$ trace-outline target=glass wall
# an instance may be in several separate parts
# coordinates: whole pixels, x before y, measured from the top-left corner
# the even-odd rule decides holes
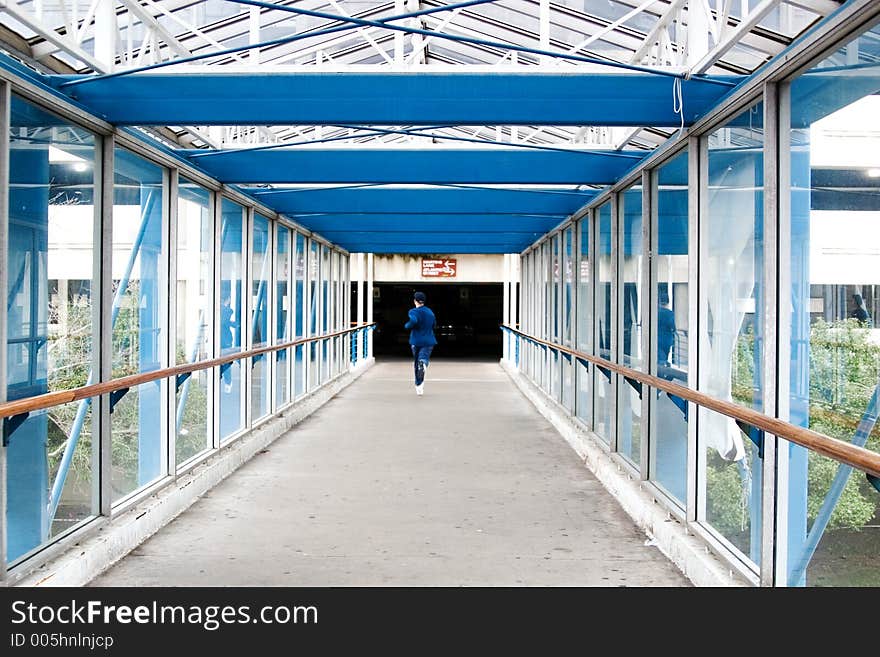
[[[220,315],[219,319],[220,355],[225,356],[241,352],[244,347],[243,343],[244,315],[246,304],[244,297],[247,255],[246,234],[246,210],[240,205],[223,197],[221,208],[220,285]],[[220,439],[226,439],[243,429],[245,422],[245,386],[243,365],[239,359],[220,366],[220,384],[219,407]]]
[[[573,347],[572,338],[573,286],[573,228],[567,228],[562,234],[562,276],[561,309],[562,321],[560,341],[566,346]],[[573,360],[570,355],[564,354],[560,357],[562,369],[562,404],[571,412],[574,408],[573,392],[574,388],[574,373]]]
[[[656,300],[651,307],[653,328],[651,353],[655,354],[656,363],[652,371],[656,376],[683,386],[688,386],[689,270],[688,194],[688,155],[685,151],[660,167],[653,176],[656,190],[656,208],[653,213],[654,251],[657,255],[651,277]],[[649,478],[683,507],[686,503],[688,439],[688,403],[680,397],[661,391],[651,397],[651,431]]]
[[[270,337],[268,333],[272,270],[272,258],[270,254],[270,223],[268,219],[255,213],[253,223],[251,241],[251,291],[250,316],[251,348],[266,347],[269,343]],[[269,358],[270,354],[259,354],[251,358],[251,411],[253,420],[257,420],[269,414],[271,409],[271,388]]]
[[[351,310],[350,255],[344,255],[340,253],[339,257],[340,269],[339,296],[337,304],[340,310],[338,329],[348,329],[352,325]],[[344,372],[349,368],[351,349],[353,342],[353,337],[350,333],[339,339],[340,349],[338,372]]]
[[[275,257],[275,325],[274,344],[283,344],[291,341],[291,325],[293,316],[292,309],[294,305],[292,297],[291,276],[290,230],[286,227],[279,224],[276,230]],[[275,409],[279,408],[290,401],[290,348],[275,352],[275,368],[274,372],[275,384]]]
[[[320,314],[320,270],[319,243],[309,239],[308,256],[309,315],[309,336],[313,337],[319,335],[321,329]],[[309,356],[308,371],[308,389],[312,390],[317,387],[319,379],[320,351],[320,341],[308,343]]]
[[[880,31],[876,28],[850,42],[792,82],[790,92],[790,124],[785,132],[790,152],[789,195],[791,210],[783,244],[790,250],[790,337],[790,374],[786,408],[789,422],[877,452],[880,448],[880,432],[876,420],[880,413],[880,324],[877,319],[880,312],[880,133],[878,129],[877,43]],[[795,445],[787,445],[788,468],[787,561],[785,580],[792,586],[880,586],[877,531],[880,518],[880,497],[861,473]]]
[[[642,191],[632,175],[579,212],[585,216],[522,253],[524,332],[564,344],[568,336],[568,230],[575,230],[578,266],[574,318],[577,348],[730,403],[859,447],[868,459],[880,450],[880,328],[880,132],[876,127],[880,104],[880,28],[874,26],[836,45],[817,27],[807,43],[773,73],[770,86],[754,85],[740,96],[745,106],[731,117],[718,115],[711,127],[678,142],[672,151],[646,169],[651,187]],[[700,524],[699,536],[753,583],[795,586],[880,586],[876,528],[880,523],[880,497],[876,478],[800,446],[769,436],[749,423],[704,408],[673,393],[654,389],[644,400],[645,385],[577,361],[574,415],[649,481],[659,503],[687,525]],[[522,371],[550,398],[557,398],[546,349],[526,342]],[[764,138],[765,121],[771,121],[773,140]],[[814,62],[815,45],[827,54]],[[768,444],[773,462],[763,462]]]
[[[112,332],[112,374],[114,378],[167,368],[167,241],[164,218],[166,170],[142,157],[117,146],[114,150],[114,183],[112,276],[114,294],[111,314]],[[112,499],[116,500],[150,483],[166,473],[166,405],[163,401],[166,380],[156,380],[128,390],[122,390],[110,395],[112,451]]]
[[[554,274],[552,255],[555,237],[551,237],[549,241],[545,242],[542,247],[541,266],[544,286],[543,307],[544,311],[543,320],[543,332],[541,337],[547,340],[552,338],[554,326],[556,321],[556,309],[554,304],[555,296],[555,288],[558,283],[558,273]],[[547,348],[542,348],[542,368],[543,386],[548,390],[550,395],[555,397],[557,388],[555,378],[553,377],[554,363],[553,351]]]
[[[257,213],[249,232],[246,217],[255,212],[152,160],[149,147],[126,133],[103,138],[13,93],[9,98],[8,150],[3,150],[9,181],[0,264],[4,284],[1,401],[18,401],[135,375],[154,375],[161,370],[240,353],[251,342],[258,347],[304,335],[309,317],[303,300],[305,240]],[[225,366],[168,376],[88,398],[2,418],[4,443],[0,452],[5,507],[0,511],[0,533],[5,539],[0,581],[7,568],[29,567],[50,554],[42,549],[66,535],[77,532],[107,508],[127,508],[220,445],[250,427],[248,401],[256,419],[268,415],[272,396],[280,407],[292,393],[288,350],[254,359],[252,378],[239,359]],[[336,249],[324,247],[325,268],[316,260],[312,329],[345,327],[347,262]],[[339,368],[342,337],[325,343],[325,365]],[[300,348],[297,390],[302,395],[305,381]],[[275,364],[279,375],[271,379],[269,364]]]
[[[613,273],[613,260],[612,207],[609,201],[598,209],[597,271],[595,324],[596,338],[596,354],[604,359],[614,361],[613,319],[616,304],[612,305]],[[599,366],[593,368],[594,372],[595,400],[595,432],[603,441],[610,444],[613,438],[613,425],[612,421],[614,408],[612,374],[609,369]]]
[[[716,397],[762,411],[763,275],[763,106],[757,103],[706,137],[708,152],[708,198],[702,233],[706,236],[705,252],[701,264],[701,309],[707,329],[700,342],[700,390]],[[701,479],[704,520],[757,564],[760,558],[761,464],[758,432],[715,412],[701,409],[698,422],[700,450],[704,475]]]
[[[621,311],[618,315],[622,323],[620,351],[622,365],[645,372],[642,350],[642,307],[645,297],[643,287],[644,251],[643,242],[642,185],[633,185],[619,196],[619,264],[621,287],[617,295]],[[620,397],[618,443],[618,451],[637,467],[640,462],[640,452],[643,433],[642,424],[642,384],[630,378],[617,376]]]
[[[548,339],[555,343],[559,343],[561,338],[560,323],[560,309],[561,273],[562,265],[560,255],[560,235],[556,234],[550,241],[550,267],[551,275],[549,279],[548,316]],[[563,359],[558,351],[549,349],[548,354],[550,361],[549,371],[550,375],[550,388],[551,394],[557,401],[561,401],[561,363]]]
[[[577,328],[577,350],[589,354],[593,354],[593,290],[591,282],[591,262],[590,238],[591,226],[590,215],[578,222],[577,240],[579,238],[579,263],[577,269],[578,283],[576,320]],[[592,428],[593,404],[593,388],[591,372],[594,366],[586,360],[577,360],[577,388],[576,415],[588,428]]]
[[[94,135],[12,95],[9,140],[8,252],[0,254],[8,279],[4,300],[7,320],[6,357],[7,401],[78,387],[95,381],[96,330],[95,303],[98,288],[95,267],[96,207],[96,140]],[[93,444],[92,399],[9,418],[6,422],[6,504],[7,556],[11,562],[97,513],[97,499],[92,490],[97,472],[97,455]]]
[[[178,187],[176,254],[176,304],[175,361],[177,365],[206,360],[212,356],[211,342],[213,321],[213,284],[212,261],[214,232],[212,195],[209,191],[181,176]],[[199,370],[188,375],[176,383],[176,462],[180,463],[212,447],[212,423],[211,403],[212,393],[211,370]]]
[[[320,319],[319,323],[321,333],[325,334],[330,331],[331,323],[331,291],[331,274],[330,249],[322,243],[321,248],[321,284]],[[331,362],[330,353],[330,340],[322,340],[320,344],[321,354],[320,374],[319,383],[323,383],[329,379]]]
[[[306,314],[310,307],[308,302],[309,298],[306,294],[306,239],[302,234],[296,233],[294,257],[294,270],[295,276],[294,297],[295,303],[294,334],[296,341],[306,336],[307,319]],[[295,348],[294,367],[294,393],[297,398],[306,392],[306,362],[307,346],[300,345]]]

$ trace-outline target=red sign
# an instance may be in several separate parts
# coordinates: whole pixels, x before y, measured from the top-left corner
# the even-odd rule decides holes
[[[422,258],[422,277],[456,277],[456,259],[426,259]]]

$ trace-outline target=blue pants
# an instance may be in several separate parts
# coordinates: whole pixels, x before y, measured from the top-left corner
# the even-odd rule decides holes
[[[414,360],[415,384],[417,386],[422,384],[424,380],[425,367],[429,362],[429,361],[433,346],[419,346],[411,345],[411,348]]]

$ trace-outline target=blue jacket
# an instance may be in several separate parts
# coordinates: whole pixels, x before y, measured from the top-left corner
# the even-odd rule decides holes
[[[426,305],[408,310],[409,321],[405,324],[404,328],[410,330],[410,344],[414,346],[435,346],[437,342],[433,332],[433,328],[435,324],[435,315]]]

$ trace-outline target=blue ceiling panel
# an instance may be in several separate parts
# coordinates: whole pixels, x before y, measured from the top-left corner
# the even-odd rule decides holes
[[[115,125],[283,125],[342,124],[411,125],[510,125],[635,126],[679,127],[682,118],[672,103],[674,78],[643,73],[433,72],[255,72],[212,73],[202,71],[197,74],[147,73],[106,78],[83,76],[46,76],[50,83]],[[685,125],[690,125],[744,79],[740,75],[721,78],[696,77],[681,82]]]
[[[360,187],[356,188],[309,188],[293,190],[274,190],[244,189],[248,194],[281,213],[294,214],[328,213],[332,214],[345,213],[378,214],[397,213],[414,215],[427,213],[500,214],[518,213],[529,214],[568,215],[583,207],[597,192],[592,191],[486,188],[421,188]]]
[[[437,255],[462,254],[496,254],[519,253],[534,242],[532,241],[522,244],[498,245],[475,245],[461,244],[450,247],[439,246],[431,242],[392,244],[381,241],[359,242],[347,246],[339,244],[352,253],[401,254]]]
[[[565,216],[549,217],[525,217],[514,215],[361,215],[334,215],[312,216],[290,216],[293,220],[313,231],[323,234],[332,231],[352,231],[393,232],[406,231],[414,233],[436,232],[462,233],[465,240],[469,233],[482,232],[490,232],[501,234],[542,231],[550,230],[564,220]]]
[[[216,151],[186,150],[176,151],[208,174],[226,184],[294,184],[335,183],[418,184],[612,184],[650,153],[646,151],[594,151],[540,150],[520,148],[456,149],[366,148],[362,149],[294,148]]]

